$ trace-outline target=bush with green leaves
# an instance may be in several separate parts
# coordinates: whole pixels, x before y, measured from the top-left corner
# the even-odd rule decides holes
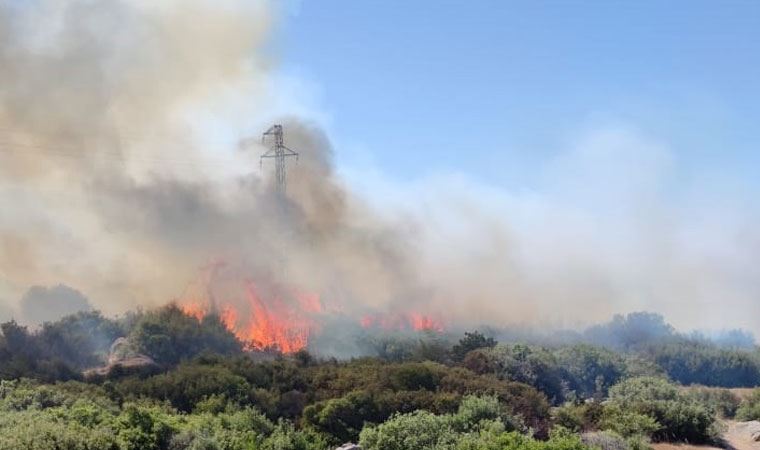
[[[449,413],[455,411],[463,395],[496,396],[503,405],[507,405],[512,413],[521,417],[527,425],[543,436],[548,428],[549,407],[545,397],[529,386],[523,384],[499,380],[492,376],[479,375],[460,367],[450,367],[435,363],[409,363],[395,364],[365,359],[344,363],[326,364],[310,367],[301,373],[305,376],[306,390],[312,393],[317,401],[306,407],[303,416],[305,421],[318,429],[345,437],[354,436],[365,422],[380,423],[395,413],[406,413],[422,408],[437,414]]]
[[[411,413],[396,415],[380,425],[367,426],[361,431],[360,442],[363,449],[370,450],[507,450],[588,450],[587,446],[582,443],[579,436],[566,432],[554,433],[547,441],[540,441],[515,431],[509,431],[500,415],[497,402],[492,399],[467,399],[456,414],[436,415],[426,411],[416,411]]]
[[[129,397],[133,398],[146,397],[168,402],[174,407],[185,412],[191,412],[200,401],[207,401],[212,396],[218,401],[223,400],[235,403],[245,403],[248,397],[251,386],[242,376],[234,374],[228,369],[222,366],[199,364],[184,364],[179,366],[174,370],[143,379],[136,377],[125,378],[116,384],[116,388],[123,397]]]
[[[605,397],[609,388],[625,376],[627,369],[626,361],[622,356],[604,348],[583,344],[566,347],[562,347],[554,352],[557,363],[561,368],[563,381],[569,390],[573,392],[577,398],[584,399],[593,397],[599,399]]]
[[[553,404],[564,402],[566,391],[565,384],[562,377],[562,371],[554,355],[548,349],[520,344],[514,345],[498,345],[494,347],[478,349],[470,352],[464,359],[463,365],[469,369],[482,374],[492,374],[504,380],[527,384],[544,393]]]
[[[654,417],[632,410],[621,408],[618,404],[612,403],[604,407],[602,415],[598,423],[598,427],[603,430],[608,430],[626,438],[641,437],[650,438],[660,431],[662,427]]]
[[[626,417],[625,414],[632,413],[651,417],[660,427],[651,434],[654,440],[683,441],[694,443],[704,443],[714,441],[718,434],[715,412],[710,408],[698,402],[673,384],[662,378],[641,377],[625,380],[610,389],[609,403],[610,411],[614,418],[607,422],[612,423]],[[645,422],[635,416],[627,416],[633,429],[650,426]],[[615,417],[615,407],[620,410]]]
[[[188,414],[180,412],[166,404],[145,399],[121,403],[110,398],[108,389],[76,382],[70,382],[53,385],[43,385],[27,380],[0,382],[0,450],[20,449],[45,450],[55,449],[90,450],[169,450],[192,449],[227,450],[274,449],[288,450],[311,449],[327,449],[327,437],[312,430],[298,430],[291,422],[281,421],[275,424],[253,407],[238,407],[228,402],[223,411],[214,406],[215,412],[198,411]]]
[[[471,332],[466,332],[463,338],[459,340],[459,342],[452,347],[452,358],[456,361],[460,362],[464,360],[467,354],[472,351],[483,348],[494,348],[498,343],[491,337],[487,337],[478,331]]]
[[[381,410],[381,404],[373,393],[365,391],[355,391],[343,397],[331,399],[308,406],[304,411],[304,422],[312,427],[336,438],[336,443],[352,441],[356,439],[365,423],[370,422],[376,423],[382,421],[390,412]]]
[[[237,339],[221,322],[217,316],[209,315],[199,321],[195,318],[187,315],[178,307],[172,304],[144,314],[139,318],[129,334],[129,339],[133,344],[136,351],[149,356],[162,365],[169,366],[205,353],[224,355],[236,354],[241,352],[241,344]]]
[[[502,379],[529,384],[545,394],[553,404],[557,405],[569,400],[593,398],[601,399],[606,395],[608,388],[623,378],[627,371],[626,359],[608,349],[583,344],[554,348],[546,348],[521,344],[513,344],[477,349],[467,354],[462,363],[466,367],[475,372],[483,374],[490,373]]]
[[[561,406],[553,408],[552,413],[553,424],[574,432],[583,432],[592,431],[598,429],[599,424],[604,412],[604,407],[600,402],[593,402],[575,403],[569,402]]]
[[[625,438],[614,432],[610,431],[600,431],[598,432],[594,432],[584,433],[581,437],[582,442],[583,442],[590,447],[602,450],[630,450],[629,445]]]
[[[760,420],[760,388],[755,388],[747,398],[742,401],[736,412],[735,416],[737,420],[743,421]]]
[[[741,402],[740,398],[730,390],[725,388],[719,388],[700,386],[694,386],[685,389],[688,396],[697,402],[707,406],[716,412],[719,417],[726,418],[733,418],[736,414]]]
[[[398,450],[417,449],[421,450],[430,449],[452,448],[457,440],[456,434],[451,428],[449,423],[452,419],[448,416],[439,416],[424,410],[419,410],[411,413],[396,415],[378,426],[370,426],[361,431],[360,444],[364,450]]]

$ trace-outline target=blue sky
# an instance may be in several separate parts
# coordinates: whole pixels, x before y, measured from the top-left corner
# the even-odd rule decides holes
[[[489,184],[513,189],[533,186],[538,169],[562,150],[567,141],[592,129],[621,125],[673,149],[680,177],[687,182],[733,179],[752,184],[760,159],[756,155],[760,118],[760,2],[742,1],[522,1],[373,1],[305,0],[292,9],[275,40],[282,55],[282,73],[305,81],[316,93],[318,107],[329,120],[327,125],[341,165],[371,164],[392,179],[411,180],[437,172],[458,171]]]

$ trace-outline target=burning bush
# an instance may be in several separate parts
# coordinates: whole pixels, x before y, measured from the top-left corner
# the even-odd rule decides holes
[[[271,350],[284,353],[293,353],[306,348],[310,335],[318,329],[319,325],[315,318],[323,309],[318,295],[306,293],[274,285],[262,287],[249,280],[242,282],[233,283],[233,289],[222,299],[216,299],[211,292],[211,280],[200,295],[179,299],[178,306],[186,315],[202,321],[209,316],[216,314],[225,328],[236,336],[246,350]]]

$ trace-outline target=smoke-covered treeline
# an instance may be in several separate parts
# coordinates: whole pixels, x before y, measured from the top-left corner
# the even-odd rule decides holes
[[[450,331],[388,331],[355,327],[348,330],[339,322],[313,335],[307,350],[321,358],[344,357],[347,347],[353,357],[368,356],[390,361],[423,360],[463,364],[476,372],[489,373],[534,385],[557,403],[577,396],[587,397],[606,392],[606,388],[627,373],[662,374],[680,383],[730,387],[753,386],[760,382],[760,352],[743,339],[740,345],[727,346],[724,341],[713,342],[700,335],[678,333],[658,315],[649,313],[633,313],[626,316],[616,316],[609,322],[580,331],[537,332],[520,329],[484,330],[491,338],[478,334],[457,344],[458,335]],[[80,372],[100,366],[107,367],[140,356],[152,362],[146,370],[165,369],[208,352],[227,355],[242,354],[244,346],[214,314],[201,319],[188,315],[174,304],[154,310],[132,312],[118,318],[108,318],[96,311],[84,311],[31,329],[14,321],[3,323],[0,344],[0,373],[4,378],[31,377],[47,380],[81,378]],[[578,375],[578,370],[572,368],[574,361],[589,359],[594,361],[601,373]],[[279,353],[274,347],[256,352],[261,355]],[[350,342],[342,346],[337,344],[335,335]],[[465,354],[478,347],[486,348],[470,354],[465,360]],[[492,349],[497,341],[503,343]]]
[[[696,331],[686,332],[678,331],[659,314],[648,312],[635,312],[624,315],[615,315],[610,321],[590,326],[581,330],[564,329],[556,330],[546,326],[518,326],[499,329],[494,328],[489,331],[504,341],[529,342],[544,345],[557,345],[570,342],[588,343],[621,351],[641,349],[651,344],[660,344],[668,342],[687,341],[706,344],[724,348],[753,350],[756,344],[754,335],[746,330],[738,329],[728,329],[710,332]]]

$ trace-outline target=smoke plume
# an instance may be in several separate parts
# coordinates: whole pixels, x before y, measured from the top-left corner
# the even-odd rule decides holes
[[[114,314],[140,305],[155,306],[173,300],[242,303],[252,282],[260,295],[271,297],[287,292],[318,294],[321,312],[358,319],[368,314],[415,311],[464,324],[538,322],[586,323],[607,318],[613,313],[645,308],[664,312],[678,326],[709,326],[722,299],[743,310],[731,316],[737,326],[757,327],[750,313],[758,288],[757,233],[745,228],[745,216],[732,223],[728,236],[718,231],[727,221],[706,219],[705,205],[684,204],[674,211],[662,198],[674,161],[668,149],[624,130],[604,130],[579,141],[548,168],[541,190],[517,194],[475,184],[463,177],[444,175],[405,186],[352,178],[351,187],[335,173],[330,142],[316,126],[294,118],[282,118],[288,146],[300,152],[299,162],[289,165],[288,198],[282,199],[273,189],[269,166],[260,171],[258,156],[266,150],[256,142],[270,116],[272,69],[277,51],[268,38],[279,12],[270,2],[191,0],[174,1],[126,0],[109,2],[38,0],[0,3],[0,206],[0,298],[12,304],[31,286],[65,284],[82,292],[95,307]]]
[[[254,143],[232,152],[209,149],[206,133],[193,127],[204,117],[239,108],[254,117],[265,112],[269,60],[266,37],[274,11],[273,5],[238,1],[219,2],[199,1],[165,2],[129,1],[98,3],[87,1],[12,3],[1,6],[0,103],[2,198],[8,213],[0,222],[0,284],[4,297],[16,297],[30,285],[63,283],[84,291],[97,307],[113,313],[139,305],[156,305],[201,291],[212,296],[239,297],[246,282],[288,286],[307,292],[316,292],[342,314],[359,314],[364,307],[382,307],[406,301],[417,291],[408,237],[386,225],[349,195],[332,172],[332,151],[326,137],[314,127],[284,118],[288,144],[300,152],[300,160],[291,170],[288,198],[278,197],[267,174],[258,170],[258,156],[266,149]],[[230,92],[263,103],[251,106],[230,103]],[[217,267],[204,288],[193,287],[210,267]],[[247,138],[241,133],[226,143]]]

